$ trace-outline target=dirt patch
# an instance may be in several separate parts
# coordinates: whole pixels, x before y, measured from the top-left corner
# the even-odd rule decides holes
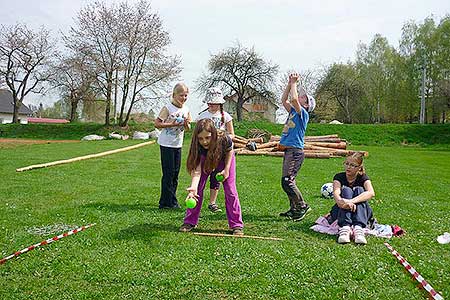
[[[81,141],[77,140],[42,140],[26,139],[4,138],[0,138],[0,149],[9,149],[21,146],[31,145],[38,144],[42,144],[61,143],[77,143]]]

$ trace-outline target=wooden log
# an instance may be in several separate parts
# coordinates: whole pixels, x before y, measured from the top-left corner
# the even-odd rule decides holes
[[[338,143],[334,143],[316,142],[308,142],[304,145],[317,146],[331,148],[342,149],[346,149],[347,144],[344,142]]]
[[[236,155],[256,155],[283,157],[285,152],[279,151],[272,152],[268,151],[252,151],[244,149],[239,149],[239,151],[235,151]],[[331,157],[333,156],[329,153],[325,153],[309,152],[304,154],[306,158],[321,158],[326,159]]]
[[[277,135],[272,135],[269,140],[269,142],[280,141],[280,139],[281,137]]]
[[[305,138],[304,141],[307,142],[317,142],[334,143],[339,143],[345,141],[339,138],[325,138],[313,139],[309,139]]]
[[[282,241],[283,239],[275,237],[263,237],[259,236],[243,235],[224,234],[216,233],[207,233],[197,232],[193,232],[194,235],[206,236],[215,237],[224,237],[243,238],[260,239],[267,240]]]
[[[314,139],[329,138],[339,138],[338,135],[339,134],[333,134],[331,135],[314,136],[305,136],[305,139]]]
[[[147,141],[149,142],[140,143],[135,145],[117,149],[90,155],[82,156],[69,159],[40,164],[28,166],[26,167],[16,169],[17,172],[20,172],[34,169],[41,168],[74,162],[88,159],[100,157],[108,155],[122,152],[131,150],[148,145],[155,143],[155,141]]]
[[[246,148],[246,144],[242,143],[239,143],[235,142],[233,144],[235,149],[236,148]]]
[[[260,143],[264,143],[264,139],[261,137],[257,138],[249,138],[248,141],[251,142]]]
[[[275,141],[273,142],[264,143],[256,146],[258,147],[256,148],[260,149],[271,148],[275,147],[280,143]]]
[[[246,143],[244,144],[248,143],[248,139],[245,138],[237,135],[234,135],[233,139],[232,137],[233,141],[237,140],[235,141],[242,143]]]
[[[327,159],[331,157],[331,154],[327,153],[316,153],[318,152],[314,153],[313,152],[311,153],[305,153],[305,158],[316,158]]]
[[[335,156],[340,157],[345,157],[351,155],[355,153],[361,153],[365,156],[363,157],[368,157],[368,152],[366,151],[362,151],[346,150],[330,148],[320,147],[314,147],[311,149],[304,149],[305,153],[307,152],[311,153],[315,152],[318,153],[328,153]]]

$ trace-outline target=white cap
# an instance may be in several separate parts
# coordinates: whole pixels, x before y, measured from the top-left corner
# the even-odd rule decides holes
[[[308,112],[312,112],[315,108],[316,104],[315,98],[308,94],[307,94],[308,102]]]

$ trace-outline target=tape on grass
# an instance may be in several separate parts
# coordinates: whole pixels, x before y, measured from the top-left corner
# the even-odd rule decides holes
[[[440,294],[436,292],[428,282],[406,261],[406,259],[401,256],[389,243],[385,242],[384,244],[389,250],[399,261],[405,268],[413,277],[416,281],[418,281],[421,285],[430,295],[431,299],[440,300],[444,299]]]
[[[46,245],[65,237],[75,234],[86,229],[95,225],[97,224],[95,223],[80,227],[57,236],[48,239],[36,244],[30,246],[14,253],[0,260],[0,265],[5,263],[7,261],[22,254],[44,245]]]

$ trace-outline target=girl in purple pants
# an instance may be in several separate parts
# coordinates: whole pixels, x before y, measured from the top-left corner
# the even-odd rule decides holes
[[[235,235],[243,235],[243,226],[240,203],[236,187],[236,182],[235,159],[231,138],[223,134],[219,134],[213,123],[210,119],[203,119],[198,121],[194,130],[187,160],[187,170],[192,177],[191,186],[187,189],[189,193],[187,197],[196,199],[197,205],[191,209],[187,209],[183,224],[180,229],[181,233],[190,231],[197,226],[203,199],[203,195],[207,180],[209,175],[214,171],[224,176],[223,184],[225,196],[225,206],[229,227]]]

